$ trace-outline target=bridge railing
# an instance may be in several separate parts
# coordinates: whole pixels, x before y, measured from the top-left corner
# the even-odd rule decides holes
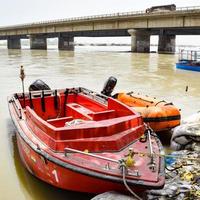
[[[177,6],[176,11],[189,11],[196,10],[200,10],[200,6],[192,6],[188,7],[178,7]]]
[[[131,12],[123,12],[108,14],[96,15],[86,16],[80,17],[76,17],[61,19],[56,20],[42,21],[35,24],[50,23],[54,23],[66,21],[77,21],[81,20],[94,19],[106,18],[111,17],[128,16],[133,15],[146,14],[146,12],[144,11],[135,11]]]
[[[149,14],[153,14],[154,12],[150,13],[146,13],[146,10],[142,10],[144,11],[137,11],[125,12],[121,12],[109,14],[95,15],[79,17],[74,17],[70,18],[60,19],[56,20],[42,21],[38,23],[33,23],[35,24],[52,23],[62,22],[67,21],[76,21],[90,19],[108,18],[109,17],[128,16]],[[192,6],[188,7],[177,7],[176,10],[172,11],[161,10],[156,12],[155,13],[163,13],[170,12],[185,11],[200,10],[200,6]]]
[[[160,14],[172,12],[174,13],[177,12],[187,12],[196,11],[200,10],[200,6],[191,6],[189,7],[177,7],[176,10],[171,11],[161,10],[154,12],[147,13],[146,10],[140,11],[123,12],[113,13],[111,14],[95,15],[80,17],[76,17],[61,19],[52,20],[36,22],[32,23],[28,23],[16,25],[14,26],[0,27],[0,31],[2,29],[17,27],[24,27],[37,25],[50,24],[54,24],[64,22],[82,21],[87,20],[95,20],[107,18],[118,17],[122,17],[138,15],[143,15]]]

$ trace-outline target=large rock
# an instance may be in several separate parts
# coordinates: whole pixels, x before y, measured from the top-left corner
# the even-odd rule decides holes
[[[96,196],[90,200],[136,200],[136,198],[123,194],[113,191],[108,191],[110,192],[106,192]]]

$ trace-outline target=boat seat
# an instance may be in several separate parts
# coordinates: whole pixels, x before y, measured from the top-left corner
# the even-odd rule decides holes
[[[69,121],[72,121],[73,119],[73,117],[71,116],[67,116],[69,117],[56,118],[52,119],[48,119],[47,122],[56,127],[61,127],[65,126],[65,123]]]
[[[89,114],[93,119],[94,121],[98,121],[107,119],[114,118],[116,117],[116,113],[115,110],[105,110],[103,111],[97,112],[90,114]]]
[[[66,111],[67,115],[73,116],[76,119],[93,120],[92,119],[91,115],[90,117],[89,114],[93,114],[93,111],[82,106],[82,105],[75,103],[69,103],[67,104],[66,105]]]

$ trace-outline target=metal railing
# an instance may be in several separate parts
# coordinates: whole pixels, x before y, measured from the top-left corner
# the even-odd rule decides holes
[[[181,49],[179,51],[179,60],[186,60],[195,61],[199,61],[200,59],[200,51],[193,50],[189,50]]]
[[[198,11],[200,10],[200,6],[191,6],[189,7],[177,7],[176,10],[169,11],[167,10],[161,10],[153,12],[147,13],[146,10],[140,11],[122,12],[114,13],[110,14],[94,15],[89,16],[77,17],[68,18],[52,20],[36,22],[30,23],[18,24],[14,26],[5,26],[0,27],[0,30],[4,29],[8,28],[6,29],[17,27],[24,27],[31,26],[44,25],[55,24],[65,22],[85,21],[88,20],[97,20],[109,18],[124,17],[134,16],[149,15],[173,13],[188,12],[194,11]]]
[[[200,10],[200,6],[191,6],[187,7],[178,7],[177,6],[176,11],[187,11],[196,10]]]

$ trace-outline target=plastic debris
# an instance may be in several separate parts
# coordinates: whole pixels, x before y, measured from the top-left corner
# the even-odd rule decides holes
[[[167,162],[166,163],[166,183],[163,189],[159,190],[150,190],[146,192],[146,199],[151,200],[172,200],[170,199],[177,200],[190,200],[195,200],[200,199],[200,156],[199,152],[183,150],[184,151],[180,151],[174,152],[168,157],[166,157]]]

